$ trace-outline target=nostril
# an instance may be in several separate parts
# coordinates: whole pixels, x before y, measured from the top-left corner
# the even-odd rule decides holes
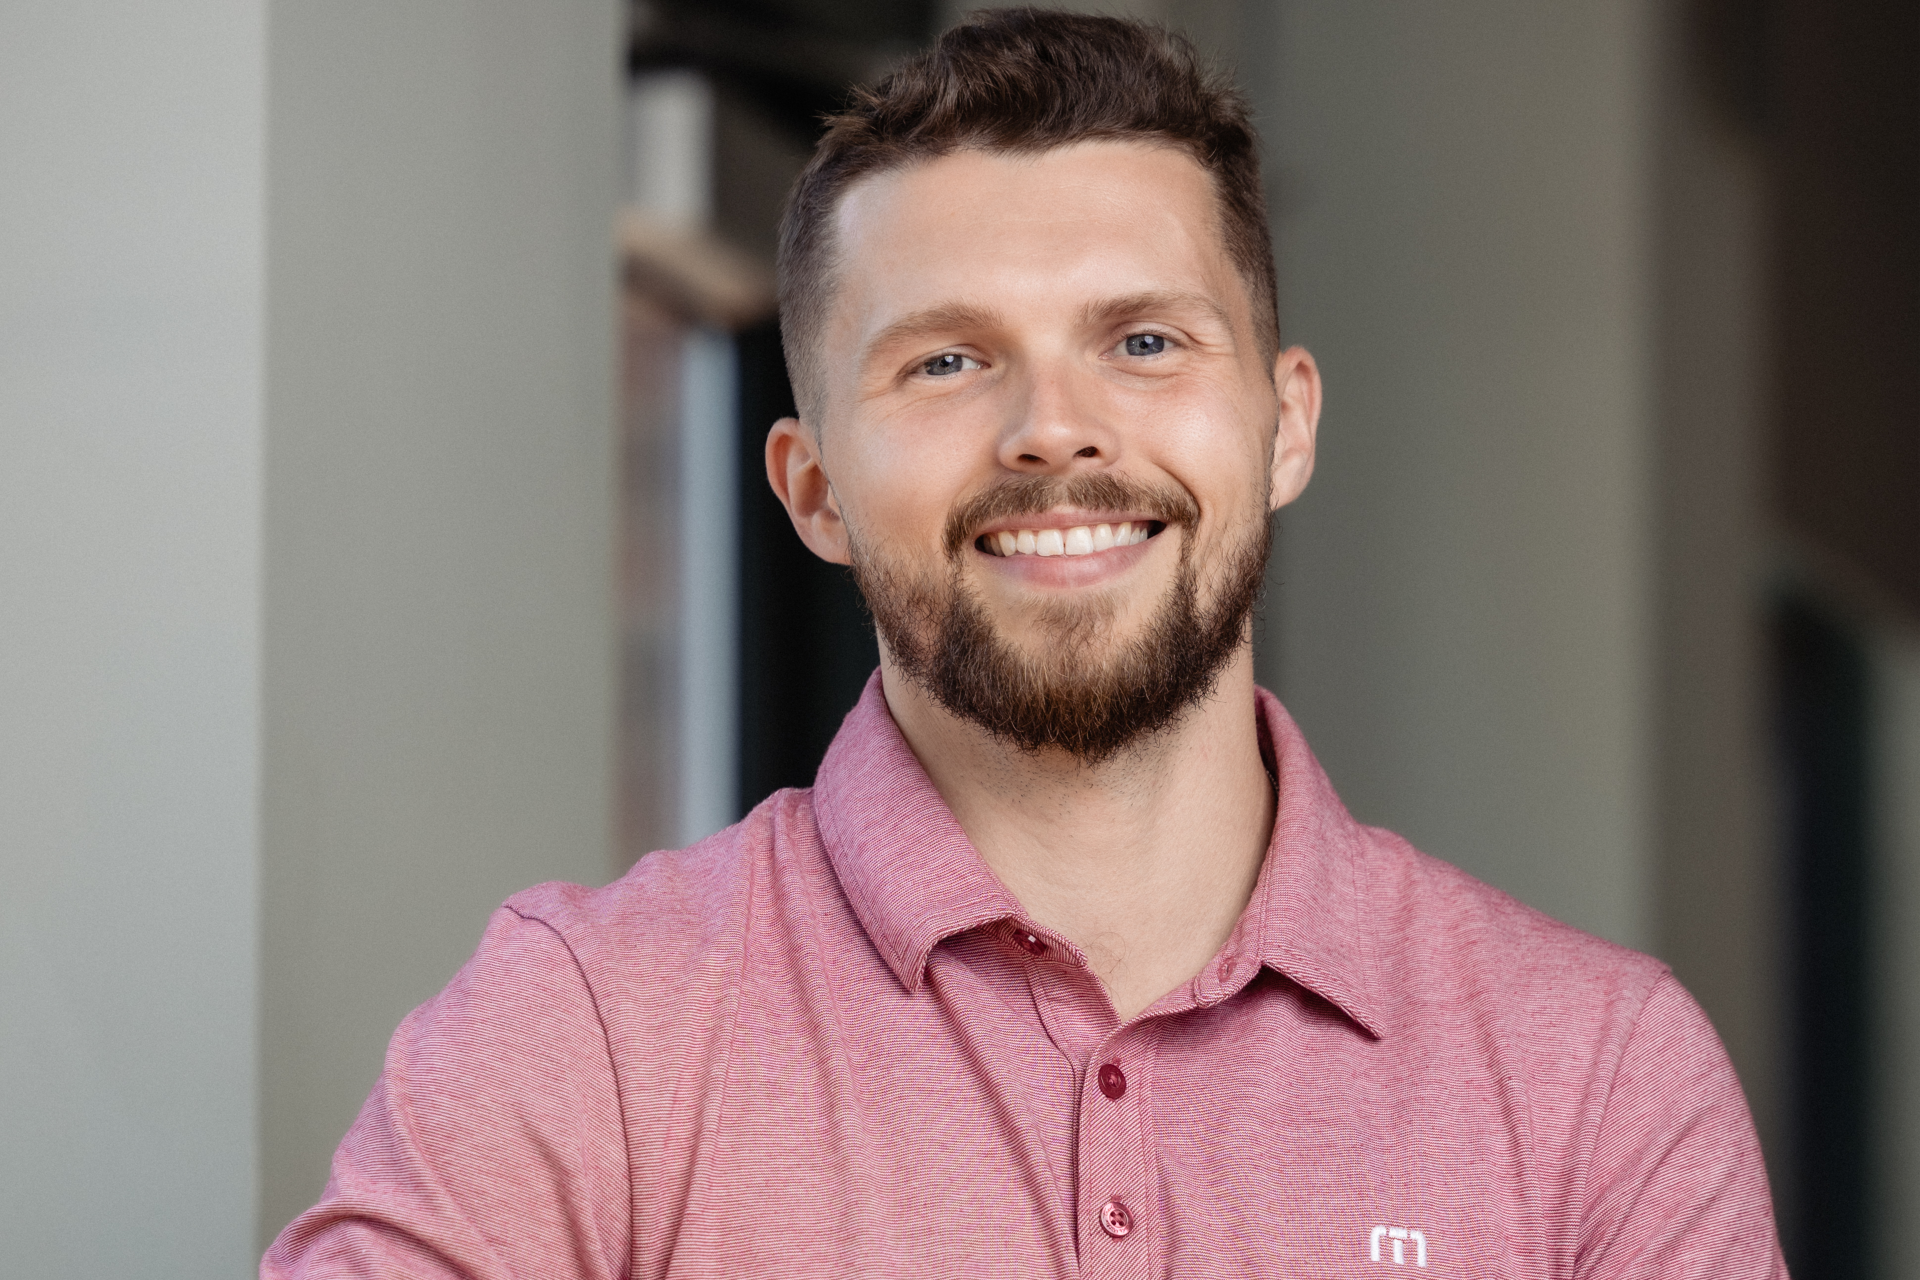
[[[1098,454],[1097,447],[1089,445],[1079,450],[1075,455],[1077,457],[1096,457]]]

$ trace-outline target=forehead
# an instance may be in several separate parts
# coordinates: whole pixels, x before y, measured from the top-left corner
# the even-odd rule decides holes
[[[1080,309],[1104,297],[1166,292],[1205,293],[1237,316],[1249,313],[1243,290],[1223,245],[1217,196],[1208,173],[1181,148],[1136,141],[1096,141],[1025,154],[961,151],[864,179],[849,190],[836,211],[836,303],[830,327],[836,347],[884,327],[906,311],[938,306],[977,307],[1015,315]]]

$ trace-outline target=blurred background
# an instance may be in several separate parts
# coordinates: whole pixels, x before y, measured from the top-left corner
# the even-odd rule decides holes
[[[875,660],[871,634],[844,573],[808,558],[761,480],[760,441],[789,403],[771,307],[773,225],[825,110],[958,17],[946,0],[431,0],[11,2],[0,8],[0,1258],[19,1276],[237,1276],[319,1189],[399,1018],[446,983],[502,897],[546,878],[605,883],[645,853],[717,830],[775,787],[804,784]],[[1258,657],[1353,809],[1562,919],[1668,959],[1720,1027],[1760,1123],[1797,1277],[1920,1276],[1902,1227],[1920,1208],[1920,7],[1872,0],[1140,0],[1099,6],[1176,25],[1238,76],[1264,129],[1285,336],[1317,353],[1329,388],[1316,480],[1280,521]]]

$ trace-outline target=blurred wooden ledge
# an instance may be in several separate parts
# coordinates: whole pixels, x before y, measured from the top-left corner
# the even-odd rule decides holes
[[[661,305],[690,323],[739,330],[774,315],[776,306],[773,268],[702,228],[691,227],[630,208],[622,211],[616,228],[626,290]]]

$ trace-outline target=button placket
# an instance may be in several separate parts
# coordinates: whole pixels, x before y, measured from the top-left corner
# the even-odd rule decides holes
[[[1079,1188],[1082,1229],[1082,1261],[1085,1275],[1152,1275],[1159,1251],[1150,1217],[1156,1203],[1157,1173],[1148,1136],[1145,1083],[1161,1018],[1155,1018],[1117,1031],[1088,1058],[1078,1114]]]

